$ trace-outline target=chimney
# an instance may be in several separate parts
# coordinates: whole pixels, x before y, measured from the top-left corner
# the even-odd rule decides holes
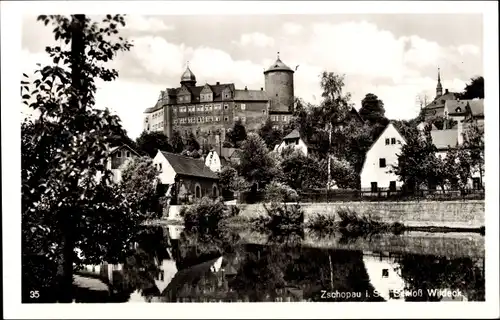
[[[448,94],[449,93],[448,89],[445,89],[445,94]]]
[[[245,92],[247,90],[247,86],[245,86]]]
[[[220,82],[218,81],[217,80],[216,85],[220,85]]]
[[[457,130],[457,136],[458,134],[457,141],[460,146],[461,145],[463,144],[463,124],[462,120],[460,120],[458,121]]]

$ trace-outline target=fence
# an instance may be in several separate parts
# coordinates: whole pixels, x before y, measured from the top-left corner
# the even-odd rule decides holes
[[[441,189],[431,190],[405,191],[401,190],[379,190],[375,192],[371,190],[352,190],[338,189],[328,190],[325,189],[321,190],[308,190],[299,192],[299,201],[309,203],[332,202],[372,201],[419,201],[423,200],[432,201],[457,200],[483,200],[485,196],[484,189],[447,190],[439,190]],[[264,201],[265,194],[261,191],[254,193],[247,192],[240,195],[239,200],[242,203],[256,203]]]

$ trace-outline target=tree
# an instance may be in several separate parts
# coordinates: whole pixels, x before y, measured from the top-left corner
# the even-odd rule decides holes
[[[479,171],[480,179],[482,184],[485,156],[484,151],[484,127],[480,126],[476,123],[473,123],[465,129],[464,135],[464,139],[463,148],[468,151],[470,158],[472,168]]]
[[[285,148],[282,153],[281,169],[283,172],[283,182],[295,190],[303,190],[315,188],[321,188],[325,186],[326,182],[326,166],[313,156],[306,157],[302,152],[294,150],[290,148]]]
[[[349,188],[356,189],[358,186],[359,175],[356,172],[351,164],[347,160],[343,159],[339,159],[335,157],[332,157],[330,165],[330,171],[332,179],[336,185],[340,188]]]
[[[401,152],[398,156],[398,164],[392,167],[392,171],[399,176],[400,180],[404,182],[405,186],[412,190],[416,187],[417,191],[422,185],[433,186],[440,185],[444,190],[445,176],[443,169],[445,166],[442,160],[436,154],[436,148],[432,142],[429,130],[426,130],[423,135],[416,130],[414,130],[406,136],[406,142],[402,147]]]
[[[23,136],[22,184],[22,207],[23,257],[42,255],[62,268],[58,276],[60,302],[72,302],[73,269],[75,264],[111,261],[121,258],[133,237],[133,230],[143,221],[133,213],[127,202],[110,181],[111,173],[104,165],[109,153],[109,146],[116,137],[124,134],[118,117],[108,111],[94,108],[96,87],[95,78],[112,82],[118,75],[117,71],[105,68],[101,63],[111,61],[119,51],[128,51],[132,45],[122,37],[115,39],[119,25],[126,25],[123,15],[107,15],[100,24],[92,21],[84,15],[74,15],[70,17],[56,15],[37,17],[47,26],[50,22],[54,27],[54,37],[67,45],[71,42],[70,48],[58,46],[45,48],[54,64],[38,69],[34,81],[25,75],[21,89],[23,102],[31,108],[39,111],[39,116],[33,123],[26,123],[22,126]],[[23,283],[23,290],[33,290],[30,283]],[[81,259],[75,256],[75,247],[82,251]],[[102,179],[96,179],[98,172],[102,172]],[[24,264],[23,273],[30,272]],[[35,86],[31,90],[29,84]]]
[[[322,96],[323,100],[321,105],[323,113],[323,120],[332,125],[335,129],[339,125],[344,124],[348,118],[348,114],[352,107],[350,100],[350,92],[344,95],[343,92],[344,82],[345,76],[336,74],[332,72],[328,72],[324,71],[321,75],[321,80],[320,85],[323,91]]]
[[[364,120],[368,120],[371,124],[378,123],[387,124],[387,120],[385,117],[385,112],[384,105],[383,101],[379,99],[376,95],[372,93],[368,93],[361,102],[362,106],[359,112],[361,116]]]
[[[231,131],[228,132],[227,136],[229,140],[235,148],[238,148],[240,143],[246,139],[247,135],[245,127],[243,125],[241,120],[239,120],[235,122],[233,127]]]
[[[120,192],[131,206],[133,211],[146,216],[143,218],[160,218],[163,212],[163,208],[166,200],[160,192],[160,181],[158,177],[159,172],[153,164],[153,160],[148,157],[136,158],[127,164],[123,169],[121,174],[122,178],[120,184]]]
[[[263,187],[272,180],[280,175],[280,172],[277,161],[270,155],[263,139],[258,135],[254,133],[250,133],[245,141],[241,145],[241,152],[240,163],[238,167],[239,174],[246,179],[249,183],[253,184],[257,183]]]
[[[274,128],[271,119],[268,117],[263,125],[259,128],[258,133],[258,134],[264,141],[268,149],[273,150],[276,145],[280,144],[283,138],[283,134],[281,130],[277,129]]]
[[[482,76],[478,76],[470,79],[470,82],[465,86],[464,91],[459,94],[460,99],[466,100],[473,99],[477,98],[484,99],[484,79]]]
[[[179,132],[177,131],[173,131],[172,136],[170,142],[170,144],[174,153],[181,153],[184,149],[184,143],[182,138]]]
[[[201,150],[200,145],[196,139],[196,138],[193,132],[190,132],[187,139],[186,146],[186,150],[190,152]]]
[[[149,132],[143,131],[136,141],[137,146],[139,152],[153,158],[155,157],[159,150],[167,152],[171,152],[174,150],[170,144],[167,136],[160,132]]]
[[[249,185],[244,178],[240,177],[236,169],[232,167],[228,166],[224,166],[218,174],[219,179],[219,183],[223,190],[227,190],[233,192],[239,192],[246,191],[249,187]]]

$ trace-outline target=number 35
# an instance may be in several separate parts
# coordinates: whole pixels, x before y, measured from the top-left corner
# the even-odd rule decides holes
[[[30,298],[35,299],[39,298],[40,295],[38,290],[34,290],[36,291],[30,291]]]

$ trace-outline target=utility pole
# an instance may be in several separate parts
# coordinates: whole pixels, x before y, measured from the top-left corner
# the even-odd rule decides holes
[[[330,154],[332,135],[332,124],[330,123],[328,124],[329,138],[329,142],[327,154],[328,160],[328,166],[327,171],[328,169],[327,175],[328,173],[327,192],[327,204],[329,201],[329,190],[331,182],[331,154]]]

